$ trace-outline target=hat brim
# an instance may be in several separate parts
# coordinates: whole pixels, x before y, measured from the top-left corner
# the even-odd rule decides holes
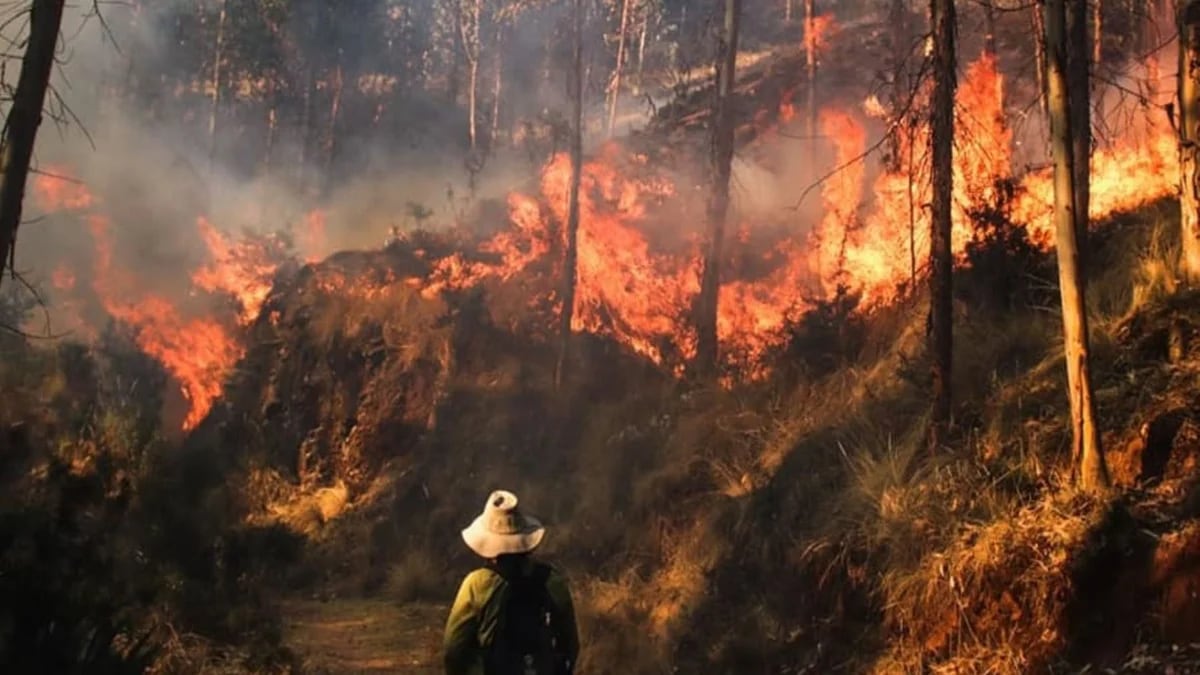
[[[475,519],[470,526],[462,531],[462,537],[467,546],[478,555],[488,559],[507,554],[519,554],[531,552],[541,544],[545,534],[545,527],[536,519],[528,516],[524,518],[527,526],[522,532],[511,534],[500,534],[492,532],[487,529],[484,517],[480,516]]]

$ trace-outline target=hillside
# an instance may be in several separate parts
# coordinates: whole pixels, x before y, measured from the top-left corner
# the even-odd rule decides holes
[[[573,348],[564,385],[554,386],[571,161],[561,151],[529,152],[529,173],[503,166],[504,189],[457,198],[447,187],[449,211],[427,209],[443,156],[418,156],[418,170],[377,177],[381,192],[420,193],[401,217],[358,185],[287,225],[233,234],[230,225],[264,217],[274,193],[227,187],[205,208],[131,189],[104,163],[48,165],[32,178],[29,203],[48,224],[32,236],[66,241],[49,276],[51,307],[78,329],[68,340],[0,332],[0,384],[15,394],[0,412],[0,588],[18,599],[1,618],[0,663],[20,672],[81,668],[90,672],[221,673],[439,672],[440,625],[459,580],[477,563],[458,536],[492,488],[510,489],[550,527],[542,553],[568,574],[580,615],[584,673],[1200,673],[1200,402],[1200,295],[1179,282],[1178,155],[1174,130],[1141,99],[1111,105],[1126,126],[1098,142],[1091,158],[1092,220],[1085,248],[1095,390],[1113,493],[1087,496],[1074,488],[1048,170],[1024,165],[1039,154],[1033,78],[1026,78],[1026,15],[1000,17],[999,56],[978,52],[979,34],[964,38],[955,113],[953,240],[955,271],[954,423],[944,453],[929,452],[928,188],[926,91],[915,86],[903,134],[881,139],[897,104],[863,61],[884,63],[891,26],[872,9],[840,24],[823,14],[818,108],[807,118],[805,56],[785,35],[747,58],[734,96],[736,209],[721,262],[718,376],[694,377],[711,89],[688,87],[631,136],[593,142],[583,164]],[[32,326],[40,304],[5,281],[0,326]],[[333,162],[343,64],[338,60],[328,122],[327,171]],[[1137,62],[1122,51],[1106,68],[1157,72],[1163,54]],[[179,238],[170,248],[141,231],[142,220]],[[372,94],[360,91],[353,119],[368,120]],[[277,29],[268,13],[238,30]],[[286,193],[290,208],[327,197]]]

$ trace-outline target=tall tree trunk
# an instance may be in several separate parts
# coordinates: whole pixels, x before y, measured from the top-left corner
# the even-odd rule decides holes
[[[583,0],[574,0],[573,7],[574,37],[572,73],[572,90],[573,103],[571,136],[570,140],[571,178],[569,190],[568,219],[566,224],[563,269],[563,297],[560,312],[560,344],[555,373],[555,390],[561,390],[566,379],[569,360],[577,279],[577,246],[580,215],[580,195],[583,159],[583,102],[584,84],[583,37]]]
[[[636,75],[633,90],[635,96],[639,95],[641,91],[643,83],[644,62],[646,41],[647,37],[650,11],[647,3],[643,0],[641,10],[641,23],[639,31],[637,58]]]
[[[467,0],[471,3],[468,11],[459,11],[459,30],[464,56],[467,62],[468,72],[468,134],[470,151],[474,154],[478,146],[477,121],[478,75],[480,55],[479,34],[481,26],[481,7],[483,0]]]
[[[784,17],[785,23],[791,23],[793,16],[793,8],[794,0],[784,0],[785,6]]]
[[[213,61],[212,78],[213,93],[212,93],[208,128],[209,140],[209,157],[210,169],[215,157],[216,147],[216,132],[222,82],[222,63],[224,55],[224,33],[227,16],[227,0],[221,0],[220,3]]]
[[[1190,0],[1182,4],[1178,16],[1180,43],[1177,87],[1178,91],[1180,187],[1182,271],[1189,285],[1200,285],[1200,0]]]
[[[503,27],[498,25],[496,30],[494,64],[494,77],[493,81],[491,121],[489,136],[489,148],[494,151],[499,145],[498,140],[500,124],[500,118],[503,82],[503,46],[504,34]]]
[[[1103,0],[1093,0],[1093,26],[1092,49],[1092,62],[1094,67],[1098,67],[1102,61],[1103,41]]]
[[[945,443],[951,419],[952,390],[951,385],[953,344],[952,339],[953,309],[952,286],[953,263],[952,248],[952,193],[953,189],[952,152],[954,132],[954,94],[956,86],[956,66],[955,35],[956,21],[954,0],[932,0],[930,9],[933,28],[933,58],[934,86],[932,98],[931,132],[932,188],[930,257],[932,383],[933,404],[930,434],[931,448],[937,449]]]
[[[473,153],[477,148],[477,102],[478,80],[478,60],[471,60],[468,66],[469,70],[468,98],[469,118],[469,147]]]
[[[21,221],[24,195],[37,132],[40,125],[61,26],[64,4],[64,0],[34,0],[30,8],[29,35],[22,61],[17,85],[0,140],[0,273],[7,266],[13,268],[16,234]]]
[[[1048,120],[1048,110],[1046,93],[1046,57],[1044,41],[1040,39],[1034,39],[1035,55],[1034,66],[1036,75],[1039,106],[1044,120]],[[1032,4],[1031,13],[1034,35],[1039,37],[1045,35],[1045,23],[1044,8],[1042,0],[1037,0]]]
[[[1070,93],[1068,89],[1069,61],[1066,8],[1063,0],[1046,0],[1045,45],[1047,56],[1047,94],[1051,126],[1051,147],[1054,163],[1055,225],[1069,398],[1073,444],[1073,456],[1081,487],[1090,491],[1105,489],[1109,482],[1101,448],[1089,369],[1088,327],[1085,303],[1085,276],[1079,265],[1077,236],[1083,216],[1077,212],[1074,194],[1077,173],[1072,166],[1075,160]],[[1081,4],[1084,0],[1065,0]]]
[[[891,0],[889,20],[892,26],[892,53],[893,67],[891,93],[892,128],[889,141],[890,149],[890,169],[894,172],[900,171],[904,165],[904,159],[901,155],[904,149],[903,137],[906,125],[900,117],[911,92],[908,71],[908,59],[912,40],[908,25],[908,8],[906,0]]]
[[[808,83],[807,96],[807,107],[806,134],[815,149],[815,139],[817,132],[817,62],[816,57],[817,45],[815,0],[804,0],[805,14],[805,44],[806,70]]]
[[[324,182],[327,189],[333,176],[332,167],[336,151],[337,131],[344,88],[344,76],[343,67],[339,61],[335,68],[332,84],[332,97],[324,144],[324,175]]]
[[[618,40],[618,50],[613,74],[611,94],[606,129],[606,137],[611,138],[613,134],[619,102],[623,67],[625,58],[627,27],[630,0],[622,0],[622,4]]]
[[[1087,229],[1089,221],[1091,132],[1090,117],[1090,79],[1091,51],[1089,43],[1087,0],[1066,0],[1067,42],[1067,82],[1072,134],[1074,183],[1073,190],[1080,264],[1086,269],[1086,251]]]
[[[309,187],[310,163],[312,162],[313,114],[316,80],[315,66],[310,63],[306,67],[304,88],[301,107],[299,160],[297,168],[297,186],[299,191],[306,192]]]
[[[718,341],[717,326],[720,280],[720,266],[723,237],[729,205],[731,172],[734,149],[734,125],[732,105],[732,95],[735,81],[742,0],[724,0],[724,24],[717,50],[717,93],[712,119],[712,137],[710,161],[711,190],[707,207],[707,216],[710,230],[704,262],[698,307],[697,344],[697,369],[701,375],[715,374],[718,358]]]
[[[277,126],[278,95],[276,78],[273,73],[268,81],[267,105],[268,103],[266,136],[265,138],[263,168],[264,177],[269,178],[273,167],[273,155]]]

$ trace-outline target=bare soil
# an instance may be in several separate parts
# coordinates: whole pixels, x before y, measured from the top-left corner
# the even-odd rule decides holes
[[[289,601],[284,607],[286,644],[301,657],[305,673],[317,675],[339,675],[355,673],[410,673],[415,675],[441,673],[440,646],[442,629],[448,607],[427,604],[400,604],[380,599],[353,599]]]

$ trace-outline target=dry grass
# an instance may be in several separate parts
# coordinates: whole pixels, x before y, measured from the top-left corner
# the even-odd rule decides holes
[[[1065,647],[1064,618],[1073,583],[1073,566],[1104,513],[1102,505],[1080,494],[1056,491],[1008,516],[983,525],[967,526],[943,551],[931,551],[912,570],[890,570],[882,584],[892,645],[876,672],[909,672],[932,667],[937,672],[976,672],[1017,673],[1039,671]]]

